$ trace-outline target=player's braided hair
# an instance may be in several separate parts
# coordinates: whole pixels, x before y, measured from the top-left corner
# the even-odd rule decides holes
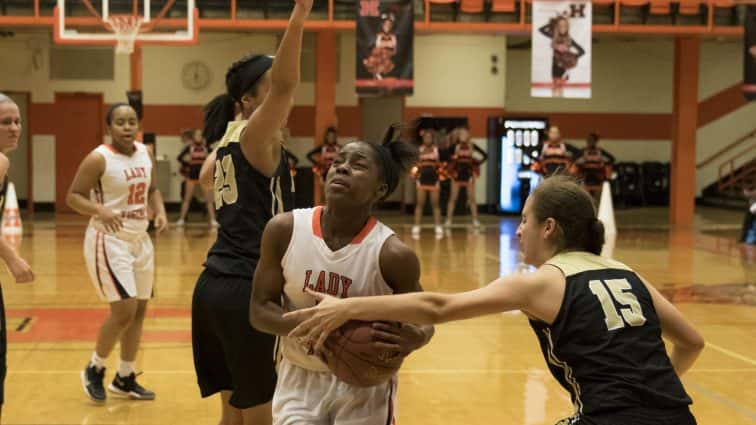
[[[409,170],[418,160],[418,150],[414,145],[405,142],[401,140],[401,132],[404,127],[400,124],[392,124],[387,131],[381,143],[366,142],[372,147],[376,155],[384,182],[388,188],[386,193],[383,198],[387,198],[398,186],[401,176]]]

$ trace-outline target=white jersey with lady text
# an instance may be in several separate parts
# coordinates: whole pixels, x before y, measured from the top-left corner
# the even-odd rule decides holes
[[[106,165],[105,170],[96,187],[92,192],[90,199],[119,214],[123,223],[123,228],[115,235],[126,239],[132,239],[143,234],[148,226],[147,205],[153,165],[148,151],[145,145],[138,142],[134,142],[135,149],[132,155],[128,156],[119,152],[110,145],[102,144],[94,150],[105,158]],[[90,221],[90,225],[102,232],[107,233],[103,225],[97,217],[93,217]]]
[[[388,295],[394,292],[383,278],[379,260],[381,250],[386,240],[394,234],[392,230],[372,217],[368,221],[360,233],[347,245],[336,251],[332,251],[325,242],[322,235],[320,220],[324,207],[293,210],[294,222],[293,231],[289,245],[281,263],[285,280],[283,307],[285,311],[291,311],[315,305],[314,298],[305,292],[306,288],[341,298],[367,296]],[[315,371],[329,371],[328,367],[315,355],[309,355],[299,342],[284,336],[282,345],[284,358],[296,366]]]

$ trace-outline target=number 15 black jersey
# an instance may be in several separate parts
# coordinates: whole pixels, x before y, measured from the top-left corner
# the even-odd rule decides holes
[[[592,415],[631,408],[673,409],[687,407],[691,402],[671,364],[661,337],[661,328],[650,293],[638,276],[624,264],[585,252],[571,252],[555,256],[546,263],[558,268],[565,274],[566,286],[561,309],[552,325],[534,320],[529,321],[538,338],[542,352],[552,374],[565,389],[570,392],[577,415]]]

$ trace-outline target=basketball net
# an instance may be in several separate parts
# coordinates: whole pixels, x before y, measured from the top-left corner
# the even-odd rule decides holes
[[[135,41],[141,27],[143,20],[141,16],[127,15],[109,15],[106,21],[111,29],[116,35],[117,40],[116,53],[121,54],[131,54],[134,49]]]

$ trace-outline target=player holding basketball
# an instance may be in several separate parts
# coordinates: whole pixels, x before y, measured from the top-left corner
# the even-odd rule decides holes
[[[371,321],[386,319],[416,323],[438,323],[519,309],[528,316],[553,376],[571,395],[575,410],[574,416],[558,423],[581,425],[688,425],[697,423],[689,410],[691,401],[678,378],[691,367],[704,347],[704,340],[682,314],[651,285],[624,264],[598,256],[604,241],[603,225],[597,218],[590,195],[575,182],[565,177],[553,177],[544,181],[527,200],[517,233],[526,263],[539,267],[535,273],[505,276],[480,289],[458,294],[421,293],[389,297],[370,297],[341,300],[321,294],[313,293],[321,301],[316,307],[287,314],[284,320],[292,322],[310,317],[289,335],[321,344],[329,333],[351,319]],[[666,353],[662,334],[673,343],[671,357]]]
[[[420,268],[417,256],[395,236],[393,231],[372,217],[373,206],[396,190],[401,174],[415,163],[418,153],[413,146],[394,140],[392,127],[382,145],[357,141],[345,145],[337,155],[328,173],[325,188],[326,206],[279,214],[269,222],[263,235],[261,260],[255,275],[250,321],[256,327],[271,334],[285,335],[296,326],[297,321],[281,318],[285,312],[313,306],[314,299],[305,292],[306,288],[345,298],[422,291],[419,282]],[[278,425],[301,424],[343,424],[382,425],[394,423],[395,380],[368,388],[356,387],[337,379],[318,356],[309,354],[294,338],[283,338],[283,359],[279,366],[279,380],[273,400],[274,423]],[[374,324],[374,347],[398,355],[404,355],[426,344],[433,334],[433,327],[405,325],[398,329],[385,324]]]
[[[222,406],[221,425],[257,425],[271,423],[271,402],[276,383],[275,361],[275,337],[254,329],[248,322],[253,277],[260,258],[260,244],[265,224],[277,213],[291,210],[293,206],[293,187],[288,160],[282,145],[284,127],[293,102],[295,90],[300,80],[300,60],[304,23],[311,10],[313,0],[297,0],[275,58],[264,55],[248,56],[232,65],[226,75],[226,94],[215,98],[206,109],[204,136],[209,141],[221,140],[218,146],[205,163],[200,174],[201,185],[213,185],[217,217],[220,227],[217,240],[209,251],[203,273],[199,276],[193,295],[192,324],[194,363],[201,394],[205,398],[220,391]],[[241,114],[240,120],[234,121],[237,107]]]
[[[17,148],[21,136],[22,124],[19,108],[13,100],[4,94],[0,93],[0,199],[0,211],[4,211],[5,197],[7,186],[7,176],[10,166],[10,162],[6,154]],[[27,283],[34,281],[34,275],[31,268],[6,241],[0,237],[0,256],[6,264],[17,283]],[[4,402],[4,384],[7,371],[6,359],[7,345],[5,310],[1,287],[0,289],[0,418],[2,411],[2,406]]]
[[[95,402],[105,402],[106,395],[103,385],[105,361],[120,340],[121,361],[115,378],[108,388],[113,394],[140,400],[153,400],[156,394],[138,384],[134,367],[141,337],[143,323],[148,302],[152,295],[154,275],[154,249],[148,232],[148,205],[155,214],[155,227],[159,233],[165,228],[167,221],[162,196],[158,188],[153,159],[144,144],[134,141],[139,128],[136,111],[126,103],[116,103],[107,112],[106,122],[112,143],[99,145],[83,160],[69,189],[66,201],[68,206],[83,215],[92,216],[84,239],[84,256],[91,279],[101,298],[110,304],[110,315],[101,326],[94,351],[90,361],[81,374],[82,384],[87,395]]]

